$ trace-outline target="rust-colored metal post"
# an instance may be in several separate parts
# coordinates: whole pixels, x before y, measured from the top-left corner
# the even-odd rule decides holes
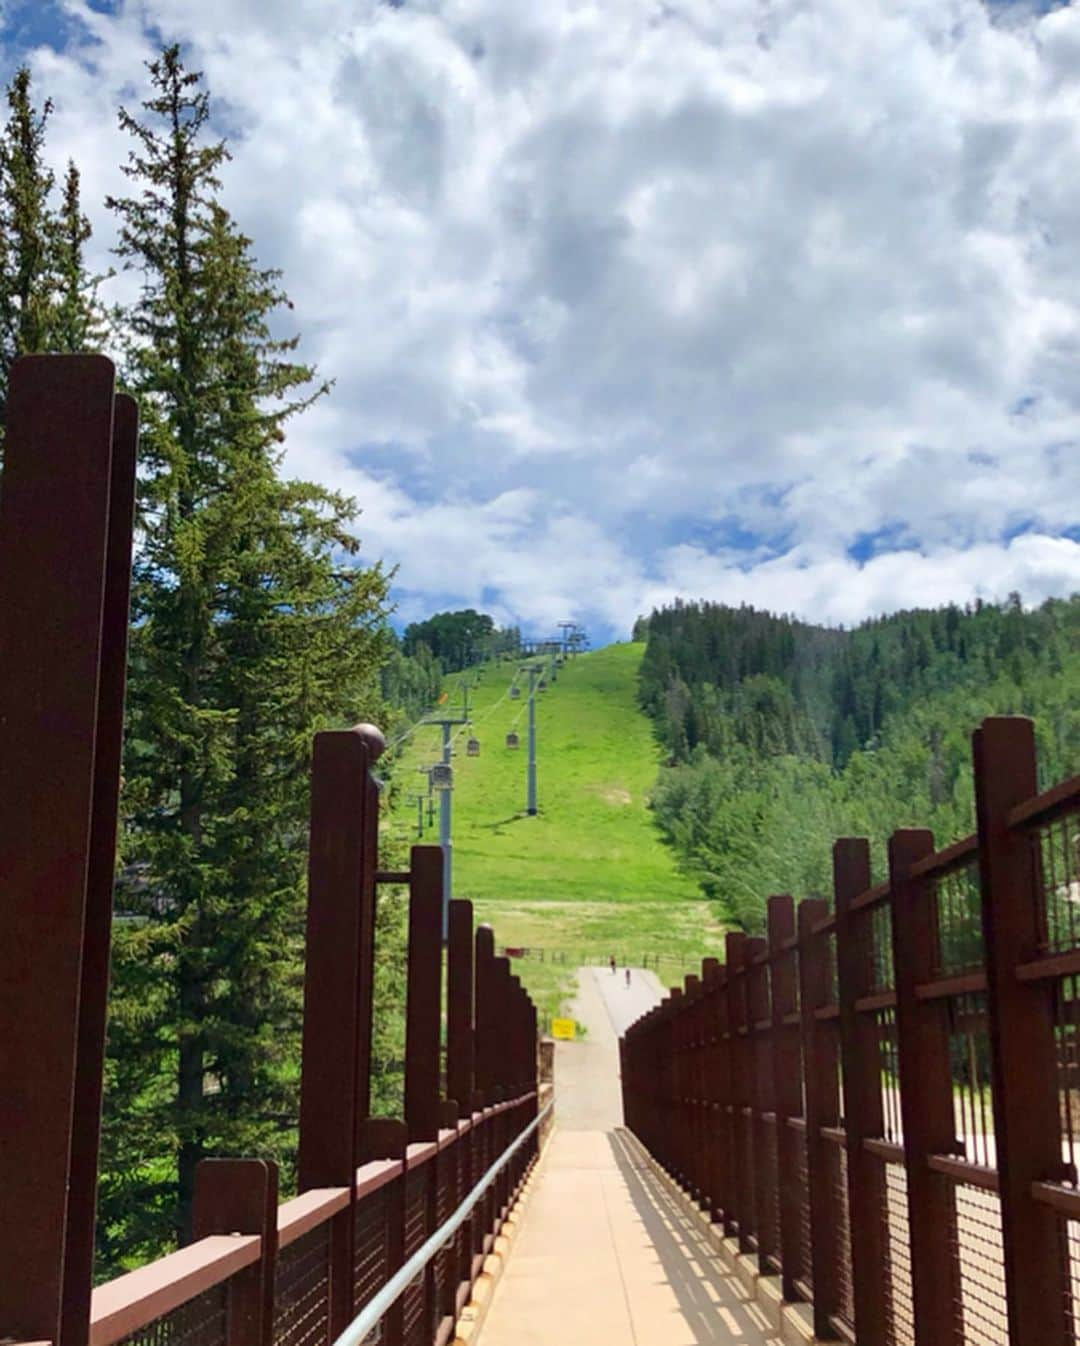
[[[450,1099],[457,1103],[460,1118],[471,1121],[474,1101],[474,979],[473,912],[471,902],[454,898],[449,904],[447,969],[448,987],[447,1022],[447,1086]],[[459,1182],[463,1196],[480,1174],[472,1172],[473,1148],[471,1131],[457,1141]],[[473,1219],[464,1224],[460,1241],[456,1278],[461,1283],[472,1282],[471,1267],[474,1240]]]
[[[261,1236],[259,1261],[233,1277],[228,1286],[227,1346],[272,1346],[274,1335],[274,1299],[277,1250],[278,1170],[273,1162],[251,1159],[206,1159],[197,1166],[193,1215],[193,1236],[196,1240],[215,1235],[243,1234]]]
[[[100,1094],[102,1059],[92,1030],[102,1014],[105,990],[108,930],[99,888],[115,844],[117,685],[125,648],[116,642],[118,577],[109,566],[126,548],[110,532],[110,508],[126,489],[118,459],[114,477],[114,369],[103,357],[25,357],[11,367],[0,523],[0,664],[4,676],[0,718],[0,876],[0,1043],[6,1132],[0,1151],[0,1187],[5,1211],[0,1230],[0,1320],[6,1333],[25,1340],[61,1340],[62,1321],[84,1320],[88,1286],[63,1281],[68,1240],[83,1265],[87,1219],[92,1223],[93,1182],[73,1175],[73,1129],[77,1109],[83,1124]],[[83,946],[89,935],[94,963],[83,984]],[[98,1058],[79,1060],[83,1048]]]
[[[962,1339],[957,1306],[961,1303],[954,1195],[951,1180],[927,1167],[930,1155],[952,1153],[956,1139],[947,1000],[920,1000],[916,988],[934,976],[937,941],[936,914],[926,880],[912,875],[911,867],[934,851],[933,836],[928,830],[895,831],[889,841],[889,858],[901,1113],[906,1168],[914,1327],[917,1346],[959,1346]]]
[[[836,1277],[837,1230],[831,1218],[828,1162],[822,1128],[836,1126],[839,1119],[836,1044],[816,1015],[831,1002],[828,953],[824,938],[814,928],[829,914],[825,900],[808,899],[799,903],[797,916],[799,943],[799,985],[802,1040],[813,1291],[814,1333],[823,1341],[835,1336],[830,1319],[838,1309],[838,1287]]]
[[[439,1129],[441,1001],[443,873],[443,854],[439,846],[414,846],[411,851],[411,875],[408,928],[407,985],[404,1108],[410,1143],[437,1139]]]
[[[362,1125],[368,1116],[376,854],[378,798],[369,768],[383,748],[379,731],[363,725],[356,730],[317,733],[313,757],[298,1168],[299,1191],[330,1186],[354,1188]],[[353,1204],[335,1216],[331,1229],[331,1338],[336,1338],[352,1317]]]
[[[719,1032],[717,1006],[720,984],[720,964],[718,958],[704,958],[702,965],[702,979],[705,987],[702,1008],[703,1056],[702,1065],[702,1081],[704,1120],[705,1201],[711,1224],[721,1219],[722,1155],[720,1117]]]
[[[780,1227],[779,1240],[783,1297],[791,1302],[798,1297],[794,1282],[795,1270],[799,1265],[801,1230],[798,1185],[798,1147],[800,1139],[788,1120],[802,1113],[800,1047],[795,958],[787,946],[795,934],[795,915],[793,899],[785,894],[769,897],[767,912],[771,991],[773,1096],[776,1121]]]
[[[365,1118],[360,1124],[357,1163],[361,1164],[378,1159],[390,1159],[401,1163],[401,1174],[386,1188],[385,1213],[386,1274],[388,1279],[403,1266],[405,1251],[405,1204],[407,1173],[406,1157],[408,1141],[406,1124],[397,1118]],[[382,1319],[380,1346],[404,1346],[404,1297],[400,1297]],[[331,1340],[335,1340],[338,1333],[331,1332]],[[351,1282],[351,1264],[349,1274]]]
[[[768,1134],[772,1112],[772,1069],[770,1055],[771,1014],[769,1004],[768,968],[767,964],[768,948],[765,938],[748,939],[744,978],[745,982],[748,1070],[750,1094],[750,1130],[753,1159],[753,1215],[758,1269],[763,1274],[770,1274],[774,1269],[769,1261],[778,1253],[774,1245],[773,1216],[776,1207],[775,1170],[769,1161]]]
[[[103,1078],[122,752],[139,411],[132,397],[115,397],[105,594],[102,621],[102,666],[99,684],[94,796],[81,975],[68,1215],[65,1245],[61,1343],[80,1346],[88,1336],[95,1239],[97,1183],[103,1092]]]
[[[488,1111],[497,1100],[499,1029],[493,932],[490,926],[482,924],[476,928],[474,946],[475,1000],[474,1004],[475,1042],[475,1076],[479,1105],[485,1112],[478,1125],[479,1155],[479,1171],[484,1171],[495,1157],[496,1129],[497,1118]],[[477,1253],[486,1252],[496,1217],[496,1199],[494,1188],[490,1189],[479,1205]]]
[[[731,1059],[732,1103],[732,1160],[734,1211],[734,1231],[738,1235],[739,1252],[752,1253],[754,1187],[751,1091],[746,981],[747,937],[740,932],[730,932],[725,937]]]
[[[852,900],[871,887],[869,843],[863,838],[841,838],[833,846],[833,871],[836,921],[837,977],[845,1123],[847,1135],[847,1182],[851,1237],[852,1289],[856,1333],[861,1346],[886,1346],[887,1254],[883,1213],[885,1194],[881,1160],[866,1149],[863,1141],[883,1135],[882,1072],[875,1018],[858,1010],[857,1003],[868,992],[872,983],[872,949],[857,936],[857,915],[851,909]]]
[[[1023,717],[988,717],[975,733],[973,748],[990,1038],[994,1126],[1000,1190],[1009,1329],[1012,1342],[1059,1346],[1071,1339],[1068,1308],[1070,1300],[1069,1260],[1057,1213],[1033,1199],[1033,1184],[1062,1176],[1055,1039],[1050,983],[1021,981],[1015,967],[1041,956],[1039,894],[1035,857],[1025,832],[1009,826],[1010,810],[1038,792],[1033,722]]]
[[[729,1238],[737,1232],[734,1212],[737,1163],[735,1143],[734,1087],[733,1080],[733,1034],[731,1028],[731,1000],[729,988],[731,970],[725,963],[720,970],[720,982],[717,990],[715,1007],[718,1039],[718,1098],[717,1121],[719,1134],[718,1149],[720,1160],[720,1182],[718,1219],[722,1221],[724,1235]]]

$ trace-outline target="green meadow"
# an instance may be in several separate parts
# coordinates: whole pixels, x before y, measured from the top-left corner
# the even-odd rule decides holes
[[[470,680],[471,729],[455,732],[453,818],[454,896],[472,899],[477,919],[493,925],[498,945],[544,951],[516,961],[514,967],[547,1013],[555,1010],[572,987],[572,968],[583,961],[605,961],[610,954],[636,965],[659,958],[662,979],[673,982],[722,946],[723,930],[657,833],[647,802],[661,759],[651,726],[636,704],[637,675],[644,644],[617,644],[568,660],[537,699],[539,813],[531,818],[525,812],[527,748],[527,679],[521,679],[522,695],[515,701],[508,693],[518,665],[494,664],[446,679],[447,702],[437,713],[458,713],[462,675]],[[405,797],[424,783],[416,768],[438,760],[441,730],[423,726],[404,745],[393,771],[399,786],[393,825],[398,836],[415,835],[416,810]],[[480,741],[480,756],[467,756],[467,737]],[[505,746],[510,731],[521,740],[517,750]],[[437,820],[422,841],[438,841]]]

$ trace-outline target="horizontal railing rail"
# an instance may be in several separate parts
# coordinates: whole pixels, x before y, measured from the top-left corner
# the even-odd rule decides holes
[[[338,1338],[335,1346],[359,1346],[378,1325],[407,1289],[457,1233],[498,1177],[525,1143],[530,1140],[554,1107],[553,1098],[541,1108],[538,1114],[488,1169],[455,1211],[427,1240],[377,1293]]]

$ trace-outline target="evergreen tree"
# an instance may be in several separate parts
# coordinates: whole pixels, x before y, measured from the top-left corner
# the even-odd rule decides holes
[[[102,348],[106,336],[98,295],[98,279],[87,274],[83,252],[92,232],[80,202],[80,174],[73,162],[67,166],[59,207],[54,209],[55,175],[44,158],[45,135],[53,104],[47,100],[39,110],[33,103],[30,71],[22,66],[7,87],[8,119],[0,135],[0,435],[5,421],[8,375],[12,362],[20,355],[50,351],[71,353]]]
[[[118,254],[144,277],[141,297],[126,316],[125,378],[143,409],[138,545],[134,575],[122,909],[137,920],[120,923],[115,954],[100,1246],[104,1265],[162,1246],[173,1224],[182,1241],[189,1236],[195,1166],[205,1153],[265,1155],[289,1161],[295,1123],[309,753],[316,729],[379,714],[378,667],[384,647],[387,580],[381,570],[340,562],[356,553],[353,501],[308,483],[280,479],[284,424],[327,389],[295,355],[297,339],[274,336],[270,325],[286,302],[277,273],[256,267],[249,243],[220,203],[217,173],[228,154],[224,143],[209,138],[209,95],[171,46],[149,66],[153,88],[141,119],[122,109],[120,121],[136,142],[125,168],[133,195],[108,202],[119,221]]]
[[[54,279],[51,254],[54,224],[49,201],[55,185],[55,176],[44,160],[45,131],[53,108],[49,100],[39,109],[33,104],[30,70],[24,66],[18,70],[7,89],[9,114],[0,139],[0,394],[6,407],[7,376],[12,362],[20,355],[48,349],[54,294]]]
[[[100,278],[88,275],[83,251],[92,234],[90,223],[82,210],[80,173],[74,162],[69,161],[65,175],[61,203],[51,227],[51,250],[54,287],[47,349],[60,353],[75,353],[101,350],[106,342],[105,318],[98,296]]]

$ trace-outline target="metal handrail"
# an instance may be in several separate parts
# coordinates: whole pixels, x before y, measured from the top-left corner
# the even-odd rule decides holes
[[[448,1243],[478,1203],[499,1173],[519,1148],[537,1128],[554,1106],[554,1097],[541,1108],[533,1120],[490,1167],[454,1212],[401,1267],[359,1313],[337,1339],[333,1346],[359,1346],[431,1260]]]

